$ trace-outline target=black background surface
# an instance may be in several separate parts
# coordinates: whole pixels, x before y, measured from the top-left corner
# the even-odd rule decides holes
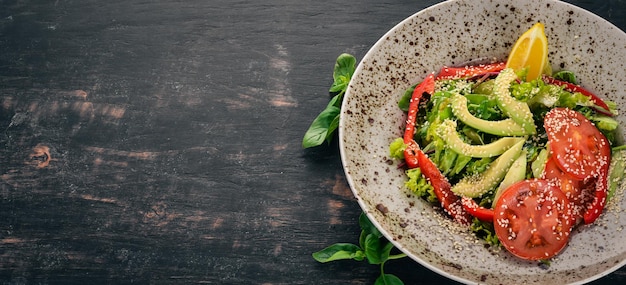
[[[311,258],[311,253],[335,242],[358,242],[360,209],[345,180],[336,144],[303,151],[300,140],[312,120],[326,106],[334,62],[339,53],[348,52],[360,59],[377,39],[399,22],[421,9],[441,1],[337,1],[269,0],[265,1],[65,0],[0,0],[0,284],[172,284],[373,284],[379,273],[377,266],[349,261],[320,264]],[[447,284],[451,281],[406,258],[389,262],[386,269],[409,284]],[[623,0],[595,1],[568,1],[599,15],[625,30],[626,4]],[[621,269],[595,284],[626,283],[626,269]]]

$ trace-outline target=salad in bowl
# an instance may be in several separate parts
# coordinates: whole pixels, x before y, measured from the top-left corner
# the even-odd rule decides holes
[[[506,61],[458,67],[443,67],[437,74],[431,73],[420,83],[408,89],[399,101],[399,108],[407,112],[403,137],[394,140],[390,146],[390,157],[400,160],[409,180],[404,184],[416,195],[439,206],[459,224],[467,225],[488,243],[494,246],[501,245],[514,255],[527,260],[549,260],[565,247],[575,225],[595,223],[620,183],[624,172],[623,159],[616,132],[619,123],[612,117],[617,115],[616,104],[604,100],[577,84],[575,75],[568,71],[560,71],[552,75],[551,68],[547,68],[547,41],[542,23],[537,23],[518,39]]]

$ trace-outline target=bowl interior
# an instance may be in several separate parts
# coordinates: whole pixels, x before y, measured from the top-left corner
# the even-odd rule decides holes
[[[549,267],[515,258],[507,252],[490,250],[463,229],[459,228],[428,204],[410,194],[404,187],[405,174],[388,155],[389,143],[402,135],[405,116],[396,104],[405,89],[445,65],[459,65],[467,62],[493,59],[504,60],[517,37],[535,23],[539,21],[545,24],[549,43],[549,57],[554,70],[573,70],[582,85],[604,98],[625,106],[622,78],[626,78],[626,69],[622,58],[626,58],[626,36],[622,31],[598,16],[567,3],[549,0],[488,1],[457,0],[444,2],[421,11],[399,23],[379,40],[361,61],[345,95],[339,128],[341,155],[348,181],[364,212],[398,248],[423,265],[445,276],[461,282],[502,284],[521,283],[582,283],[599,278],[621,267],[626,261],[626,236],[622,231],[626,225],[626,199],[616,197],[596,224],[579,227],[573,235],[567,248],[554,259]],[[621,111],[617,118],[622,126],[626,118]]]

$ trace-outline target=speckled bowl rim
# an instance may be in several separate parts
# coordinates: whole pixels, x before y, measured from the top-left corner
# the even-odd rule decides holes
[[[452,65],[468,61],[484,59],[489,56],[503,60],[509,48],[498,47],[486,54],[472,54],[471,58],[449,56],[438,64],[415,64],[410,71],[398,74],[393,65],[388,65],[385,71],[398,76],[390,80],[372,83],[375,88],[365,88],[366,76],[374,74],[376,67],[385,67],[378,60],[382,59],[379,55],[381,49],[396,44],[406,44],[407,39],[400,36],[406,34],[407,26],[414,25],[411,29],[427,27],[429,22],[436,21],[442,10],[460,6],[469,8],[483,2],[479,5],[497,5],[499,10],[528,5],[553,5],[562,11],[568,11],[573,21],[590,21],[589,25],[597,25],[599,32],[608,32],[615,41],[611,43],[619,49],[616,53],[626,56],[626,36],[621,30],[605,20],[583,9],[568,3],[553,0],[515,1],[492,0],[488,1],[458,0],[451,0],[434,5],[416,13],[398,24],[378,40],[360,62],[345,95],[339,127],[340,151],[347,180],[359,204],[370,219],[394,245],[420,264],[441,275],[463,283],[513,283],[526,282],[559,283],[559,274],[574,275],[579,274],[577,270],[542,272],[521,261],[522,271],[528,266],[528,274],[513,274],[507,277],[499,278],[497,274],[508,274],[508,272],[498,272],[482,280],[479,269],[478,273],[464,274],[463,271],[474,270],[471,264],[465,264],[461,261],[450,261],[450,266],[442,265],[441,253],[430,250],[428,243],[418,246],[422,251],[416,253],[414,245],[407,245],[407,237],[398,234],[410,221],[404,220],[402,212],[412,212],[407,208],[388,208],[367,195],[372,194],[379,198],[397,195],[401,201],[414,199],[418,211],[428,212],[428,218],[432,218],[432,207],[399,189],[388,190],[398,192],[371,193],[381,189],[382,185],[398,186],[403,174],[398,175],[398,170],[385,153],[384,143],[377,143],[375,149],[368,144],[367,131],[371,126],[375,132],[380,130],[378,118],[388,116],[386,123],[399,122],[386,139],[401,136],[401,120],[403,115],[393,108],[396,103],[381,105],[378,96],[395,96],[411,84],[445,64]],[[622,247],[618,256],[613,255],[611,260],[598,272],[587,273],[583,264],[580,275],[565,281],[571,284],[581,284],[598,279],[618,269],[626,264],[625,251]],[[561,57],[561,67],[575,71],[583,85],[587,82],[594,82],[593,72],[571,68],[580,63],[580,59],[567,59],[573,56],[571,51],[563,52],[551,52],[551,59]],[[601,96],[617,102],[621,106],[625,105],[623,95],[615,95],[619,91],[624,90],[622,82],[606,82],[593,85],[585,85]],[[597,232],[602,232],[599,226],[586,227],[573,234],[582,240],[595,238]],[[600,219],[608,221],[602,226],[611,228],[624,227],[624,224],[612,225],[623,216],[626,220],[626,216],[621,210],[615,215],[604,214]],[[606,64],[605,68],[617,78],[626,78],[623,63],[619,64]],[[491,254],[510,262],[515,266],[520,261],[507,256],[507,253],[489,253],[485,250],[485,255]],[[531,13],[533,20],[541,20],[544,14],[551,13],[540,9]],[[415,48],[416,53],[413,57],[422,58],[426,56],[420,48]],[[556,276],[550,278],[536,277],[536,272],[545,273]],[[356,156],[371,156],[372,163],[357,159]],[[620,123],[624,125],[625,120],[623,112],[617,117]],[[518,34],[525,28],[512,28],[513,32],[502,32]],[[355,129],[349,127],[356,122],[361,125]],[[548,35],[553,27],[546,23]],[[626,209],[625,198],[620,204]],[[375,102],[380,105],[367,106],[371,102]],[[552,62],[553,66],[559,64],[558,60]],[[508,41],[513,42],[516,37],[511,37]],[[526,27],[528,23],[520,23],[521,26]],[[418,45],[417,40],[409,45]],[[457,263],[464,264],[458,269]],[[376,140],[381,134],[376,134]],[[385,176],[395,176],[389,179]],[[568,262],[560,260],[556,262]]]

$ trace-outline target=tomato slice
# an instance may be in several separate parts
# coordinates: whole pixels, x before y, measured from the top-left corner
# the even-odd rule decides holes
[[[587,179],[593,176],[597,177],[604,167],[610,163],[610,147],[607,139],[585,116],[578,112],[567,108],[554,108],[547,113],[544,119],[544,124],[550,145],[551,154],[559,168],[570,175],[574,178],[580,180]]]
[[[593,201],[594,181],[589,181],[579,180],[574,178],[561,170],[557,165],[554,158],[550,157],[547,161],[541,178],[548,180],[547,181],[551,184],[559,188],[565,195],[570,202],[573,213],[572,218],[573,218],[573,224],[582,219],[587,210],[587,206]]]
[[[570,204],[565,195],[560,189],[550,184],[547,180],[538,179],[520,181],[512,185],[504,191],[494,208],[494,227],[496,234],[504,247],[513,254],[521,258],[531,260],[539,260],[548,259],[559,253],[566,246],[573,225],[572,221]]]
[[[585,224],[589,224],[594,222],[601,214],[606,206],[608,191],[608,177],[609,165],[605,165],[600,172],[596,182],[595,193],[594,191],[593,200],[587,204],[587,208],[583,217]]]

